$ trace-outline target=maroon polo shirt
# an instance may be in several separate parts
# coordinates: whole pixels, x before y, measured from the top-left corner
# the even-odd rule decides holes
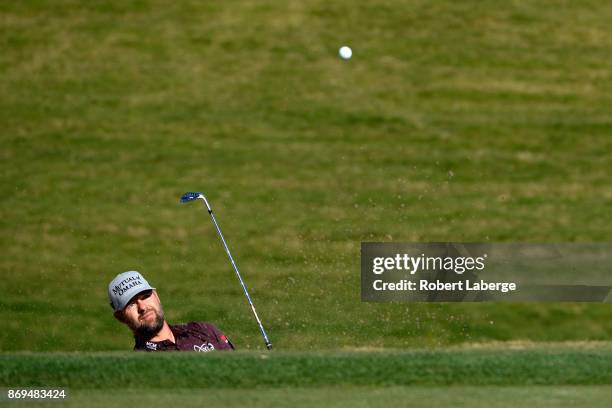
[[[155,342],[135,337],[134,351],[187,351],[206,352],[218,350],[226,350],[233,351],[234,347],[225,334],[212,324],[204,322],[190,322],[186,324],[168,325],[174,335],[176,344],[169,340],[164,340],[160,342]]]

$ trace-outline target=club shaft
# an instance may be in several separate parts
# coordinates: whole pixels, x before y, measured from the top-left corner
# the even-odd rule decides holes
[[[264,339],[265,344],[268,350],[271,350],[272,344],[269,339],[264,328],[262,323],[256,311],[255,307],[249,294],[246,286],[242,278],[238,268],[232,256],[228,246],[223,235],[209,204],[204,196],[204,203],[207,210],[210,215],[213,222],[227,254],[229,258],[247,299],[250,306],[255,317],[260,330],[262,335]]]

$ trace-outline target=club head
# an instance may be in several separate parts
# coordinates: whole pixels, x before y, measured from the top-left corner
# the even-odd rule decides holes
[[[189,192],[185,193],[181,196],[180,201],[181,203],[185,203],[202,198],[203,200],[204,196],[199,192]]]

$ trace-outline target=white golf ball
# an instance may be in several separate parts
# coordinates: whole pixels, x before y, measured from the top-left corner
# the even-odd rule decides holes
[[[347,60],[351,58],[352,56],[352,51],[350,47],[346,46],[342,46],[339,50],[339,55],[342,59]]]

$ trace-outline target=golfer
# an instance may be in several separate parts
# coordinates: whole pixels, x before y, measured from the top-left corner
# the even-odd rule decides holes
[[[133,333],[135,338],[134,351],[186,351],[207,352],[217,350],[234,350],[234,346],[224,334],[212,324],[203,322],[192,322],[185,324],[169,325],[165,319],[163,309],[155,288],[151,287],[141,274],[135,270],[118,274],[110,283],[108,287],[108,296],[115,318],[129,327]]]

